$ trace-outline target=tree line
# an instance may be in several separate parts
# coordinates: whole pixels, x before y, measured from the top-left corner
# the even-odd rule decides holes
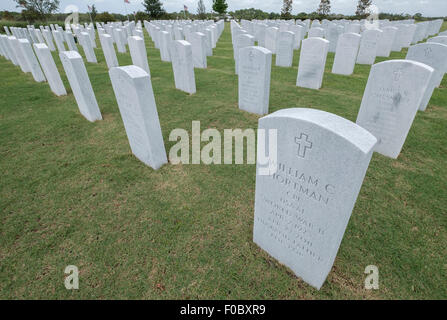
[[[283,0],[283,4],[280,13],[274,12],[265,12],[259,9],[252,8],[233,11],[228,12],[228,5],[226,0],[213,0],[212,7],[208,11],[204,4],[203,0],[198,0],[196,12],[190,12],[186,5],[182,11],[169,13],[165,11],[161,0],[141,0],[145,10],[126,15],[106,12],[98,13],[94,4],[88,7],[89,11],[85,14],[81,13],[79,14],[81,22],[101,22],[130,20],[179,19],[215,19],[223,16],[227,14],[236,19],[243,19],[250,20],[257,19],[261,20],[266,19],[319,19],[327,19],[331,20],[336,19],[361,19],[366,17],[368,13],[368,7],[372,4],[372,0],[358,0],[357,10],[354,15],[349,16],[331,13],[331,0],[321,0],[319,5],[314,12],[309,13],[301,12],[297,14],[292,14],[292,10],[293,0]],[[23,9],[20,13],[16,12],[0,11],[0,19],[4,21],[22,21],[30,23],[37,21],[63,21],[67,15],[62,13],[55,13],[59,10],[60,0],[14,0],[19,8]],[[419,21],[429,19],[424,17],[419,13],[414,15],[402,14],[379,13],[379,19],[399,20],[412,18]]]

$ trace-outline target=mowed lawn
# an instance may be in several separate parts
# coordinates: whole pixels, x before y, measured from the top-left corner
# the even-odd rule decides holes
[[[447,76],[435,92],[427,111],[418,113],[401,154],[397,160],[374,154],[332,270],[320,291],[315,290],[252,243],[255,184],[255,165],[166,165],[155,172],[132,156],[102,52],[98,45],[98,64],[85,63],[104,119],[92,124],[81,116],[57,54],[52,53],[69,94],[60,98],[53,95],[47,83],[38,83],[7,60],[0,58],[0,164],[1,168],[0,229],[0,298],[5,299],[265,299],[446,299],[447,264]],[[206,70],[195,69],[197,94],[189,95],[175,89],[171,64],[161,62],[159,52],[144,30],[156,103],[167,151],[176,143],[169,141],[169,133],[177,127],[191,132],[191,121],[199,120],[203,129],[257,128],[258,116],[237,109],[237,88],[229,23],[224,30]],[[299,54],[296,50],[292,69],[273,66],[271,86],[270,112],[285,108],[303,107],[324,110],[355,121],[371,67],[357,65],[353,76],[331,75],[334,54],[329,54],[322,89],[318,91],[295,87]],[[66,290],[64,284],[64,270],[67,265],[77,265],[80,273],[80,290]],[[380,290],[364,290],[365,267],[369,265],[379,266]],[[130,54],[118,54],[120,65],[131,65]],[[405,58],[405,51],[392,54],[391,59]]]

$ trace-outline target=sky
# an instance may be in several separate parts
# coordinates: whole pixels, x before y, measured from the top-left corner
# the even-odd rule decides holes
[[[412,15],[419,12],[426,16],[447,16],[447,0],[373,0],[373,4],[377,6],[380,12],[395,13],[407,13]],[[99,12],[106,11],[116,13],[130,13],[136,11],[144,11],[142,0],[129,0],[131,4],[125,4],[123,0],[60,0],[59,12],[65,12],[67,8],[73,8],[73,5],[79,8],[79,12],[86,12],[88,5],[94,4]],[[229,6],[227,11],[234,11],[239,9],[252,8],[260,9],[267,12],[280,12],[282,6],[283,0],[226,0]],[[167,12],[177,12],[183,9],[183,5],[186,5],[191,13],[196,13],[198,0],[161,0],[164,8]],[[331,12],[340,14],[353,15],[355,12],[358,0],[331,0]],[[315,11],[318,7],[320,0],[293,0],[293,15],[302,12],[309,13]],[[0,10],[20,11],[13,0],[0,0]],[[203,0],[207,11],[211,11],[212,4],[212,0]]]

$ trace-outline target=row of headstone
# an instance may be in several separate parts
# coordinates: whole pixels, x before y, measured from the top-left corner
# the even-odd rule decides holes
[[[295,274],[314,287],[320,289],[332,267],[358,195],[373,152],[396,158],[400,152],[434,71],[430,66],[412,60],[391,60],[373,65],[356,123],[326,112],[312,109],[283,109],[260,119],[258,129],[266,130],[262,135],[258,132],[258,154],[268,146],[269,155],[276,148],[276,162],[261,163],[258,159],[257,168],[253,241],[273,257],[293,270]],[[267,130],[276,131],[276,139],[267,141]]]
[[[212,49],[216,47],[217,42],[221,35],[224,29],[224,24],[222,20],[215,23],[212,21],[200,21],[192,23],[188,21],[159,20],[161,21],[144,21],[144,25],[156,48],[160,50],[160,57],[162,61],[172,63],[174,77],[175,87],[187,93],[192,94],[196,92],[194,68],[207,68],[207,56],[212,56]]]
[[[332,267],[374,151],[393,158],[398,156],[428,88],[438,86],[447,68],[446,54],[447,46],[435,41],[411,46],[406,60],[391,60],[373,65],[363,97],[356,123],[323,111],[301,108],[283,109],[258,120],[258,149],[270,153],[276,150],[276,162],[257,163],[253,240],[270,255],[289,267],[306,282],[319,289],[323,284]],[[168,162],[149,73],[142,67],[133,65],[124,67],[111,67],[109,73],[131,149],[138,159],[155,169]],[[268,113],[272,52],[264,47],[246,46],[238,49],[239,107],[247,111],[262,114]],[[59,54],[81,113],[91,121],[102,119],[81,55],[75,51],[63,51]],[[303,41],[297,83],[312,87],[320,86],[330,41],[317,37],[311,37]],[[184,40],[175,40],[170,44],[176,48],[171,53],[176,85],[185,92],[193,82],[192,44]],[[16,62],[26,72],[33,71],[29,40],[0,36],[0,54]],[[37,43],[34,47],[45,73],[51,69],[44,65],[51,65],[58,75],[51,53],[45,44]],[[145,53],[141,49],[143,38],[131,35],[128,39],[130,51],[141,55],[131,59],[137,63]],[[348,68],[357,57],[355,50],[342,42],[340,38],[337,47],[351,57]],[[360,46],[360,36],[354,33],[345,33],[349,37]],[[266,135],[263,130],[276,132],[275,138]],[[102,40],[111,42],[111,36],[102,34]],[[190,68],[185,69],[186,61]]]
[[[30,72],[36,82],[40,82],[47,81],[52,91],[58,96],[67,94],[49,48],[45,43],[39,42],[33,44],[34,51],[28,39],[17,39],[13,36],[8,37],[0,35],[1,39],[0,44],[0,52],[6,58],[16,62],[24,73]],[[102,118],[82,57],[77,51],[69,51],[63,50],[59,54],[61,60],[80,112],[85,118],[91,121],[101,120]],[[85,34],[81,34],[81,41],[88,61],[97,62],[93,49],[89,40]]]
[[[276,65],[289,67],[293,58],[293,49],[299,49],[306,35],[310,38],[323,38],[329,41],[328,52],[336,52],[338,47],[342,52],[349,51],[348,62],[342,56],[337,59],[337,65],[334,69],[335,73],[350,75],[351,71],[353,53],[358,41],[358,47],[355,57],[355,63],[371,65],[375,62],[375,57],[389,57],[392,51],[400,51],[438,32],[442,24],[442,20],[427,21],[414,24],[414,20],[394,21],[382,20],[376,25],[372,26],[364,20],[359,21],[335,20],[312,21],[308,20],[304,21],[266,20],[262,21],[256,20],[251,21],[241,20],[240,24],[232,19],[231,24],[231,30],[236,70],[237,75],[238,55],[237,51],[244,46],[258,45],[266,48],[276,55]],[[362,35],[359,43],[356,36],[341,36],[347,33]],[[337,45],[341,37],[343,43]],[[292,51],[289,46],[293,46]],[[350,50],[345,47],[349,46]]]

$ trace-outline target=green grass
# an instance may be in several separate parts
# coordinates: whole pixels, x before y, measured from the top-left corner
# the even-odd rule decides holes
[[[37,83],[4,58],[0,58],[0,163],[2,172],[0,210],[0,299],[32,298],[85,299],[127,298],[132,299],[206,299],[405,299],[446,298],[447,250],[447,99],[446,80],[435,92],[427,111],[418,113],[401,154],[397,161],[374,154],[333,268],[320,291],[314,290],[252,243],[255,175],[255,165],[166,165],[156,172],[132,156],[114,95],[101,49],[96,49],[99,64],[85,63],[104,119],[92,124],[80,115],[58,56],[54,56],[69,95],[62,97],[53,96],[47,83]],[[165,144],[167,151],[175,143],[168,141],[169,133],[177,127],[190,131],[192,120],[201,120],[201,128],[257,128],[258,116],[237,110],[237,79],[234,72],[229,24],[225,30],[205,70],[195,69],[197,95],[188,95],[175,89],[171,64],[161,62],[159,52],[145,33],[153,86]],[[295,87],[299,54],[295,52],[293,68],[272,67],[270,113],[283,108],[308,107],[328,111],[354,121],[358,112],[370,67],[357,65],[354,75],[348,77],[330,74],[334,55],[329,53],[322,89],[318,91]],[[378,265],[380,274],[380,290],[364,290],[364,268],[371,264]],[[78,266],[80,273],[80,290],[69,291],[64,288],[64,268],[71,264]],[[117,54],[121,66],[131,64],[130,54]],[[391,58],[405,58],[405,52],[391,54]]]

